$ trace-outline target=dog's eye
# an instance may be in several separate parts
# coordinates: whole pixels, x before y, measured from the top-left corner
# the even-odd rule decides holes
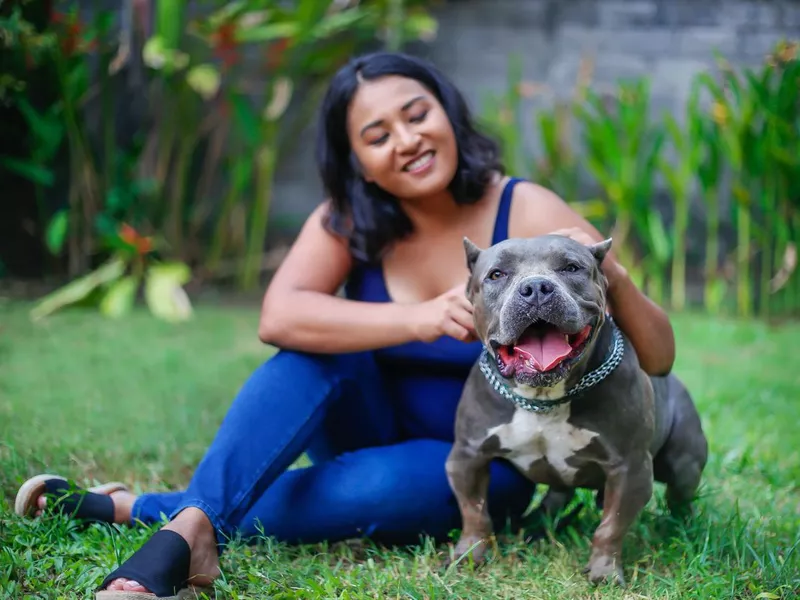
[[[563,269],[563,271],[571,273],[577,272],[580,268],[579,266],[573,263],[568,263]]]
[[[497,280],[503,277],[504,273],[498,269],[494,269],[489,273],[487,278],[490,280]]]

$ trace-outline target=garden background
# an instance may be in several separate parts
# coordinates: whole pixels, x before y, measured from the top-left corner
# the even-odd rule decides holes
[[[674,316],[679,347],[677,370],[697,398],[712,444],[708,494],[699,523],[676,531],[665,524],[656,505],[637,529],[632,555],[641,562],[636,592],[646,597],[790,597],[800,586],[797,546],[800,541],[800,457],[794,425],[800,416],[797,340],[800,293],[796,247],[800,232],[800,1],[688,0],[256,0],[191,2],[6,0],[0,3],[0,520],[0,587],[15,597],[64,597],[90,587],[122,549],[136,547],[138,532],[78,534],[63,523],[30,525],[9,516],[16,485],[38,470],[57,470],[81,480],[122,479],[140,490],[184,485],[239,385],[272,350],[259,345],[255,335],[259,297],[302,222],[322,198],[313,160],[314,115],[328,77],[349,55],[375,48],[402,49],[431,59],[461,86],[481,124],[500,138],[510,172],[548,185],[615,239],[615,246],[636,281]],[[303,597],[456,597],[478,584],[486,597],[511,597],[520,584],[542,594],[574,585],[575,597],[593,597],[571,571],[581,562],[582,538],[575,535],[532,548],[512,544],[493,573],[477,578],[440,574],[432,568],[436,549],[421,546],[414,554],[346,548],[327,554],[311,549],[232,553],[232,580],[220,584],[219,598],[291,590]],[[597,515],[587,514],[582,532],[589,531]],[[367,572],[371,584],[356,583]]]

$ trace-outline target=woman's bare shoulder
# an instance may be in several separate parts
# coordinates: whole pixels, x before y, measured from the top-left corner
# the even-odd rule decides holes
[[[599,241],[603,239],[597,229],[555,192],[539,184],[529,181],[520,181],[515,188],[510,218],[509,231],[510,237],[529,237],[548,234],[554,231],[575,228],[583,230],[593,238]]]

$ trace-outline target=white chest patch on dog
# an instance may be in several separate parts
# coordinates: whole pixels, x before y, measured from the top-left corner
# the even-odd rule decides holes
[[[565,484],[572,485],[577,469],[566,461],[579,451],[587,447],[599,433],[577,427],[568,422],[571,407],[567,404],[555,408],[551,413],[536,413],[522,409],[516,409],[511,422],[490,428],[487,432],[489,436],[497,435],[501,448],[509,451],[505,458],[526,473],[537,460],[544,459],[559,473]]]

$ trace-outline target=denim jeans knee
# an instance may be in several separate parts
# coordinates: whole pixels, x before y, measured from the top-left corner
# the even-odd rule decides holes
[[[184,508],[197,507],[204,511],[219,534],[230,534],[253,504],[266,490],[301,454],[312,446],[318,459],[360,447],[390,443],[395,435],[392,408],[371,353],[328,355],[282,350],[256,369],[240,389],[207,452],[197,468],[187,489],[180,497],[170,494],[175,504],[169,512],[156,494],[142,496],[133,510],[142,521],[166,511],[171,519]]]

